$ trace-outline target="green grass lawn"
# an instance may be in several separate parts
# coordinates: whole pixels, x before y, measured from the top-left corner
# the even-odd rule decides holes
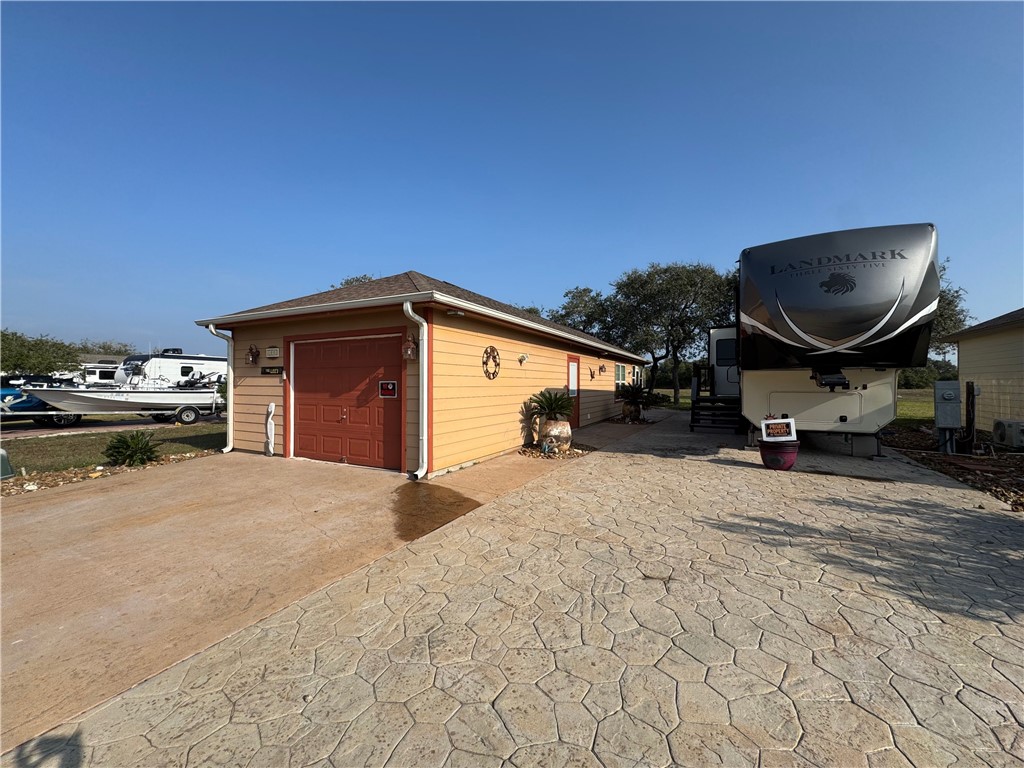
[[[110,440],[118,432],[107,432],[98,434],[60,435],[3,440],[3,446],[16,473],[20,473],[23,467],[28,472],[46,472],[109,464],[103,452]],[[188,426],[169,426],[151,430],[159,455],[164,456],[207,450],[216,450],[226,446],[226,422],[209,422]],[[144,423],[153,423],[147,419]]]
[[[900,390],[897,402],[897,418],[892,422],[892,426],[901,427],[926,427],[931,428],[934,424],[934,394],[932,389],[917,389],[913,390]]]
[[[690,390],[689,385],[680,388],[680,401],[678,405],[671,403],[657,406],[663,408],[672,410],[689,411],[691,405]],[[655,393],[667,395],[670,399],[673,395],[673,389],[655,389]]]

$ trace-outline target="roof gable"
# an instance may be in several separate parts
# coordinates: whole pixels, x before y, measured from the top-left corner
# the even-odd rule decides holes
[[[333,289],[297,298],[244,310],[221,317],[195,321],[200,325],[226,325],[269,317],[285,317],[317,311],[343,311],[350,302],[357,307],[360,302],[378,302],[382,305],[399,304],[404,300],[445,302],[446,297],[462,301],[488,311],[507,315],[514,321],[535,326],[541,332],[548,331],[559,336],[570,336],[587,345],[596,345],[618,352],[631,359],[643,359],[637,355],[610,344],[602,339],[463,288],[454,284],[412,271]]]
[[[941,339],[942,342],[954,342],[964,338],[976,336],[1014,326],[1024,325],[1024,307],[964,329]]]

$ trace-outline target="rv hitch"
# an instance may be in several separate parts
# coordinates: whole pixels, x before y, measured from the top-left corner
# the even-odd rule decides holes
[[[830,368],[826,369],[812,369],[812,374],[810,378],[815,381],[816,385],[821,388],[828,388],[830,392],[834,392],[838,388],[845,390],[850,390],[850,382],[840,369],[836,368]]]

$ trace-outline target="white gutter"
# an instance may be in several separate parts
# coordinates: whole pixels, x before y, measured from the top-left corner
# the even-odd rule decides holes
[[[205,326],[213,335],[224,340],[228,343],[227,366],[227,390],[226,394],[227,422],[227,435],[226,446],[222,449],[222,453],[227,453],[233,450],[233,429],[234,395],[233,356],[234,342],[233,337],[217,330],[213,322]]]
[[[404,312],[407,317],[419,326],[419,347],[418,352],[419,372],[419,467],[415,470],[413,479],[418,480],[423,478],[428,472],[428,434],[429,418],[428,385],[429,358],[427,322],[413,311],[411,301],[405,300],[402,306]]]

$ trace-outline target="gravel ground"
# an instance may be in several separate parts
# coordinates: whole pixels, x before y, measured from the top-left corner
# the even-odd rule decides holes
[[[130,467],[124,466],[101,466],[72,469],[54,472],[33,472],[22,475],[18,474],[11,478],[2,481],[0,485],[0,497],[15,496],[47,488],[120,474],[127,472],[142,471],[149,467],[163,464],[176,463],[204,456],[211,455],[218,451],[208,450],[163,457],[157,461],[145,466]]]

